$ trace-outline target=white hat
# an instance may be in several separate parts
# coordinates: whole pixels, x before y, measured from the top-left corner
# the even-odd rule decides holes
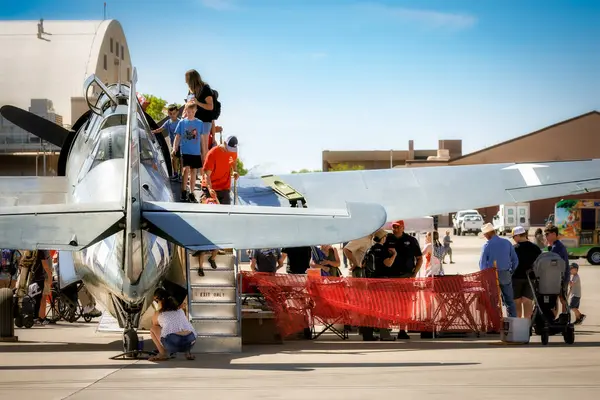
[[[495,229],[491,223],[487,223],[482,226],[481,231],[482,234],[485,234],[496,231],[495,230]]]
[[[526,230],[521,226],[516,226],[512,231],[512,236],[514,236],[521,235],[526,233]]]

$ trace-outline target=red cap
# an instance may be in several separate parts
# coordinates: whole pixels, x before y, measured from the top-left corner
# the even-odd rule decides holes
[[[392,223],[392,227],[395,226],[404,227],[405,225],[404,226],[404,221],[402,220],[398,220]]]

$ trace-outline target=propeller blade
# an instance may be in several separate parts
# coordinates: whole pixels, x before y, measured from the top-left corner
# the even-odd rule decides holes
[[[57,146],[61,147],[69,135],[70,131],[50,121],[32,113],[16,107],[8,105],[6,105],[0,108],[0,114],[6,119],[12,123],[44,140]]]

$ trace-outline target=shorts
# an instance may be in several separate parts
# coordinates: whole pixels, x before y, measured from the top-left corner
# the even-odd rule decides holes
[[[533,293],[530,284],[526,278],[512,278],[513,294],[514,299],[526,298],[533,301]]]
[[[229,205],[231,204],[231,199],[230,190],[218,190],[220,191],[216,191],[217,198],[220,204],[224,204]]]
[[[572,296],[570,300],[570,302],[569,307],[572,308],[578,309],[580,305],[580,297],[574,296]]]
[[[161,343],[168,353],[185,353],[190,351],[196,342],[196,338],[194,333],[190,333],[184,336],[173,333],[161,338]]]
[[[202,159],[200,155],[196,155],[182,154],[182,167],[189,167],[193,169],[198,169],[202,168]]]
[[[212,126],[212,121],[210,122],[204,122],[202,123],[203,125],[201,134],[208,134],[211,132]]]

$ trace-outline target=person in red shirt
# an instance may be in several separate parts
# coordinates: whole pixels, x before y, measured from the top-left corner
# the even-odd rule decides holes
[[[208,152],[203,168],[206,179],[206,184],[209,191],[213,189],[216,193],[219,203],[227,205],[231,204],[231,175],[237,180],[239,176],[236,170],[237,152],[238,139],[234,136],[229,136],[223,143],[213,148]]]

